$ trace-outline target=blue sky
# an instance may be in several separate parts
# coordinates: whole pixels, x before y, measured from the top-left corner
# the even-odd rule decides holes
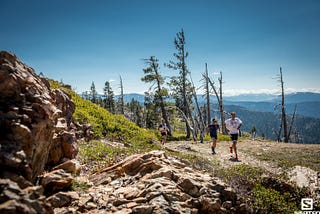
[[[23,61],[35,69],[37,73],[42,72],[45,76],[71,84],[76,91],[81,92],[89,90],[93,80],[98,91],[102,92],[105,81],[111,81],[111,86],[117,95],[119,91],[119,79],[122,75],[125,93],[142,93],[150,87],[140,80],[143,75],[142,69],[146,67],[142,59],[156,56],[159,60],[161,73],[166,76],[175,75],[174,71],[168,69],[162,65],[173,58],[174,49],[173,41],[177,32],[184,29],[187,44],[186,48],[189,53],[187,64],[196,87],[200,85],[201,75],[204,71],[206,62],[211,77],[217,79],[216,72],[223,72],[225,95],[239,93],[274,92],[280,88],[276,78],[282,65],[286,91],[313,91],[320,92],[320,1],[316,0],[180,0],[57,0],[1,0],[0,15],[1,22],[0,49],[13,52]]]

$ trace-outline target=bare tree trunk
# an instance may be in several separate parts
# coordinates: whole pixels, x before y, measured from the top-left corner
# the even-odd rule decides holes
[[[183,84],[182,90],[183,88],[183,104],[184,102],[183,109],[184,107],[183,111],[187,118],[191,118],[192,120],[192,115],[190,109],[190,108],[187,97],[187,85],[186,87],[187,79],[187,72],[185,68],[185,66],[184,57],[182,59],[183,80],[182,84]],[[186,124],[186,138],[189,139],[191,134],[191,130],[187,123]],[[184,56],[184,49],[182,49],[182,55]]]
[[[288,134],[288,138],[290,138],[293,125],[295,117],[297,105],[295,105],[294,111],[292,117],[289,128]]]
[[[218,79],[219,81],[220,90],[218,91],[220,92],[219,107],[221,119],[221,123],[222,131],[223,134],[227,134],[227,132],[225,124],[224,106],[223,106],[222,87],[222,72],[220,72],[220,78]]]
[[[282,110],[282,121],[284,133],[284,142],[288,142],[289,140],[288,132],[287,121],[285,109],[285,104],[284,89],[284,85],[282,72],[282,68],[280,66],[280,78],[282,93],[282,100],[281,104]]]
[[[196,138],[194,130],[195,129],[191,126],[188,118],[183,111],[184,110],[182,110],[176,106],[170,106],[166,107],[167,109],[172,108],[174,108],[178,110],[179,111],[186,122],[186,124],[187,128],[190,130],[190,134],[191,132],[194,140],[196,139]]]
[[[223,104],[222,95],[222,72],[220,72],[219,85],[220,83],[220,96],[218,93],[215,87],[214,82],[211,81],[209,77],[208,80],[216,96],[217,100],[219,104],[219,108],[221,120],[221,125],[223,134],[227,134],[226,128],[225,125],[225,117],[224,113],[225,113]]]
[[[211,122],[211,118],[210,103],[210,96],[209,83],[208,78],[209,80],[207,65],[207,63],[205,63],[205,89],[206,93],[207,109],[207,124],[209,125]]]
[[[171,127],[170,123],[168,119],[167,113],[164,103],[163,98],[164,97],[160,96],[160,106],[162,114],[163,119],[164,119],[169,131],[168,130],[168,135],[170,136],[172,135],[171,131]]]
[[[121,114],[125,115],[124,114],[124,98],[123,85],[122,78],[120,75],[120,91],[121,89],[120,100],[121,104],[120,108]]]
[[[200,123],[200,134],[201,139],[203,139],[205,131],[205,126],[201,111],[198,101],[196,92],[193,81],[191,75],[191,73],[189,73],[190,77],[190,79],[192,86],[193,90],[193,94],[195,101],[198,113],[199,113]],[[195,128],[195,125],[193,121],[193,125]],[[193,138],[194,141],[197,141],[195,140],[197,139]],[[195,130],[194,132],[196,132]]]

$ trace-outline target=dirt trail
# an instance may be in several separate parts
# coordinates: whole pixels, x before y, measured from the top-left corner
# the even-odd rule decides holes
[[[272,173],[278,173],[282,172],[282,170],[268,162],[259,160],[253,157],[246,152],[248,148],[254,146],[251,144],[257,144],[256,146],[262,146],[258,145],[257,142],[247,140],[243,141],[240,141],[237,146],[238,150],[238,162],[231,158],[231,154],[229,151],[230,142],[224,141],[218,141],[216,149],[216,154],[214,155],[211,154],[211,142],[199,143],[194,143],[190,141],[169,142],[164,146],[169,149],[192,154],[195,154],[208,159],[208,160],[212,160],[217,161],[224,168],[232,167],[238,164],[248,164],[254,166],[261,167]]]
[[[320,173],[307,167],[298,166],[302,159],[305,159],[303,155],[308,154],[315,160],[319,160],[319,152],[320,145],[287,144],[265,141],[240,140],[237,145],[239,162],[232,159],[229,151],[230,141],[217,141],[216,154],[212,155],[211,152],[211,143],[207,141],[203,144],[199,143],[194,143],[190,141],[171,141],[164,145],[165,148],[185,153],[193,154],[208,159],[210,162],[217,163],[219,167],[226,168],[232,167],[242,163],[261,168],[272,174],[286,174],[290,181],[295,183],[301,187],[307,187],[311,188],[311,191],[318,195],[320,200]],[[281,168],[276,164],[282,161],[293,161],[294,158],[296,166]],[[263,160],[265,156],[269,157],[268,161]],[[257,158],[258,156],[263,158]]]

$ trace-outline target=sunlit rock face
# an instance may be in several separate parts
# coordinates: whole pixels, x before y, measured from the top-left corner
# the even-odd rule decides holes
[[[75,106],[71,99],[71,97],[61,90],[50,90],[49,83],[43,78],[36,74],[34,70],[23,63],[14,55],[8,52],[1,51],[0,56],[0,124],[1,160],[2,170],[3,168],[1,177],[5,177],[5,171],[21,175],[31,182],[35,181],[38,175],[42,173],[48,162],[53,165],[58,163],[64,158],[71,159],[75,157],[77,153],[77,148],[74,135],[70,130],[70,126]],[[57,150],[58,147],[60,151],[52,153],[57,156],[49,155],[51,150]]]
[[[72,122],[72,116],[75,106],[70,96],[61,90],[51,90],[48,81],[35,73],[33,69],[23,63],[13,54],[2,50],[0,53],[0,168],[1,166],[0,178],[4,179],[3,184],[10,179],[10,183],[15,182],[21,189],[35,185],[39,175],[43,173],[45,169],[49,170],[54,166],[75,158],[78,152],[75,135],[75,127]],[[18,198],[12,205],[16,204],[19,211],[19,203],[22,201]],[[2,203],[7,201],[0,201]]]

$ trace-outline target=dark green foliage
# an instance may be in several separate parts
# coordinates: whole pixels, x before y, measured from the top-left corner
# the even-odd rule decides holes
[[[145,127],[151,129],[157,129],[157,127],[159,123],[159,118],[161,117],[161,113],[159,108],[154,102],[154,97],[152,93],[146,92],[145,93],[145,100],[144,104],[145,108]]]
[[[157,112],[157,109],[160,108],[161,114],[161,119],[162,117],[167,125],[169,131],[169,135],[171,135],[171,126],[169,122],[168,117],[166,106],[166,98],[168,98],[168,90],[163,86],[165,82],[165,78],[160,74],[158,61],[155,56],[151,56],[150,58],[145,60],[145,62],[148,66],[147,68],[143,69],[145,76],[141,79],[142,81],[147,83],[151,83],[152,85],[150,88],[148,93],[146,93],[148,100],[146,98],[146,107],[147,111],[151,109]],[[160,117],[154,119],[157,119],[160,121]],[[147,117],[150,118],[151,120],[151,117]],[[149,113],[148,116],[150,116]]]
[[[98,99],[97,94],[98,94],[96,90],[94,82],[92,82],[90,89],[90,100],[94,103],[98,103]]]
[[[152,142],[155,137],[154,133],[147,130],[139,127],[134,123],[125,118],[123,115],[116,115],[112,114],[102,107],[89,101],[83,99],[73,91],[69,89],[63,88],[63,90],[67,91],[72,97],[72,99],[75,103],[76,108],[73,116],[75,120],[91,124],[93,128],[94,136],[97,138],[107,138],[116,141],[136,143],[137,142],[143,143],[147,143]],[[51,87],[56,88],[61,88],[62,86],[57,83],[58,82],[51,81]]]
[[[144,127],[144,110],[142,105],[137,101],[133,99],[130,102],[125,105],[125,107],[128,111],[128,113],[126,115],[127,118],[136,124],[140,127]]]
[[[104,108],[106,108],[109,112],[114,113],[115,113],[115,108],[114,93],[111,87],[109,82],[107,80],[105,83],[105,86],[103,90],[104,91],[104,95],[103,104]]]
[[[253,190],[253,194],[254,198],[253,207],[255,213],[266,213],[264,214],[273,213],[286,213],[290,214],[295,212],[293,211],[298,211],[299,209],[296,204],[296,203],[292,201],[290,194],[286,192],[282,194],[279,192],[275,190],[270,188],[266,188],[258,183]]]
[[[261,179],[261,176],[266,172],[262,169],[257,167],[250,166],[246,164],[240,164],[242,165],[237,165],[233,167],[225,169],[220,169],[216,171],[217,175],[222,178],[227,182],[235,189],[243,196],[246,196],[248,192],[252,191],[252,190],[257,182]]]

